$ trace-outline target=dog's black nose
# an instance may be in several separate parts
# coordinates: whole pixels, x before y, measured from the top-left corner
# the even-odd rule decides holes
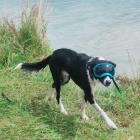
[[[111,78],[107,76],[107,77],[104,78],[103,82],[104,86],[109,86],[111,83]]]
[[[105,85],[108,86],[112,83],[111,82],[110,80],[106,80]]]

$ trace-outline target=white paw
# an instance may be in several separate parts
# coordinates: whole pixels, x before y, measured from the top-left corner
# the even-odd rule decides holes
[[[21,69],[23,64],[24,63],[20,63],[15,67],[15,71],[17,69]]]
[[[65,110],[61,110],[61,113],[65,115],[68,115],[67,111],[64,109]]]
[[[109,121],[108,124],[109,128],[112,129],[117,129],[117,126],[111,121]]]
[[[48,98],[47,95],[44,99],[44,102],[47,103],[48,102]]]
[[[49,101],[54,98],[54,95],[49,95],[47,96],[46,96],[45,100],[48,101]]]
[[[48,94],[45,98],[45,102],[49,101],[54,98],[55,93],[54,95],[55,91],[54,89],[49,89],[48,92]]]
[[[49,101],[53,99],[53,97],[52,96],[48,96],[47,99]]]
[[[65,115],[67,115],[68,114],[63,105],[62,101],[60,99],[60,105],[59,103],[60,111],[61,113]]]
[[[90,119],[89,118],[86,114],[82,114],[81,117],[81,119],[86,121]]]

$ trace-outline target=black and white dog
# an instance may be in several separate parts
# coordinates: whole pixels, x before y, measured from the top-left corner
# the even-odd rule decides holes
[[[85,54],[78,53],[72,50],[64,48],[56,50],[55,50],[52,55],[51,55],[39,62],[35,63],[21,63],[17,65],[16,69],[23,69],[33,71],[38,71],[44,68],[45,68],[48,64],[53,78],[54,83],[52,85],[52,89],[56,89],[56,98],[61,112],[66,115],[68,113],[67,112],[64,107],[62,101],[60,97],[60,93],[61,85],[63,85],[69,82],[70,78],[84,91],[84,98],[82,99],[81,110],[81,115],[82,119],[88,119],[88,117],[85,112],[85,104],[87,101],[92,105],[105,121],[109,127],[113,129],[117,129],[117,127],[114,123],[103,110],[97,103],[94,98],[94,96],[92,88],[92,82],[94,79],[98,79],[104,86],[109,86],[111,83],[115,73],[115,69],[116,65],[112,62],[100,57],[91,57]],[[50,99],[51,98],[53,93],[48,94],[48,99]]]

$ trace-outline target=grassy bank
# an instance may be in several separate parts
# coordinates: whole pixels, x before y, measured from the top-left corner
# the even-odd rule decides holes
[[[89,104],[87,104],[87,113],[90,118],[90,120],[86,122],[82,121],[79,116],[80,100],[83,92],[71,82],[62,88],[62,96],[65,107],[68,111],[69,115],[65,116],[60,113],[55,100],[54,99],[46,103],[44,99],[51,86],[52,80],[48,67],[38,73],[29,73],[14,70],[14,67],[17,63],[25,61],[35,61],[50,54],[51,52],[46,41],[44,41],[44,30],[39,30],[37,22],[38,16],[38,12],[35,10],[31,12],[30,16],[25,17],[25,15],[22,16],[20,26],[16,27],[13,22],[4,21],[0,23],[0,94],[0,140],[71,140],[139,140],[140,138],[140,78],[133,79],[129,79],[126,77],[119,77],[122,94],[119,94],[113,86],[106,90],[100,89],[96,89],[96,98],[98,102],[118,126],[118,130],[113,131],[107,128],[106,124]]]
[[[25,140],[32,139],[52,139],[50,140],[59,139],[75,139],[80,140],[91,139],[111,140],[109,139],[118,140],[126,140],[130,139],[139,140],[140,136],[140,91],[139,87],[140,83],[140,80],[122,80],[121,87],[123,91],[121,95],[117,92],[115,88],[111,88],[106,90],[101,90],[97,89],[96,94],[96,98],[98,102],[104,109],[114,121],[117,125],[119,129],[114,131],[108,129],[106,125],[103,120],[99,117],[93,108],[92,109],[88,103],[87,108],[87,113],[90,117],[90,121],[84,122],[80,119],[79,114],[80,100],[82,93],[72,82],[65,86],[62,90],[62,95],[64,104],[69,114],[68,116],[64,116],[60,113],[56,103],[55,99],[50,101],[46,103],[44,99],[49,90],[52,80],[47,67],[46,69],[42,71],[37,74],[31,74],[19,71],[15,71],[11,69],[6,69],[0,70],[0,93],[4,93],[0,97],[0,139],[4,139],[8,140],[15,139]]]

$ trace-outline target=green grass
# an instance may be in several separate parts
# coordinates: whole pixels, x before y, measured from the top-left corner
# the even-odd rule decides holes
[[[139,88],[140,80],[131,81],[131,85],[127,85],[122,79],[121,87],[123,87],[121,96],[113,87],[107,90],[96,90],[96,98],[98,102],[114,121],[118,125],[118,130],[111,130],[107,127],[105,123],[99,116],[92,107],[88,103],[87,108],[87,113],[90,118],[88,122],[80,120],[79,113],[80,101],[82,93],[79,88],[75,86],[72,82],[62,88],[62,96],[64,104],[69,114],[68,116],[65,116],[60,113],[55,99],[52,100],[46,103],[44,99],[51,86],[52,80],[48,68],[38,73],[31,74],[19,71],[14,71],[11,67],[10,71],[9,69],[1,70],[0,73],[0,93],[4,93],[11,101],[11,103],[2,96],[0,96],[0,139],[12,140],[16,139],[25,140],[31,139],[35,140],[42,139],[49,139],[53,140],[57,139],[64,140],[62,139],[89,140],[98,139],[102,140],[106,139],[107,140],[113,139],[114,140],[124,140],[131,139],[138,140],[140,137],[140,90]]]
[[[12,22],[5,20],[0,23],[0,94],[0,140],[139,140],[140,138],[140,77],[131,80],[126,77],[119,77],[122,94],[119,94],[114,87],[105,90],[104,88],[97,88],[95,97],[100,106],[102,107],[118,126],[118,130],[110,130],[94,109],[88,104],[86,111],[91,120],[87,121],[82,121],[79,114],[80,102],[83,92],[71,82],[62,88],[62,94],[61,94],[65,107],[70,115],[66,116],[62,115],[59,110],[55,99],[45,103],[44,99],[47,94],[48,93],[52,83],[52,78],[48,67],[38,73],[28,73],[21,71],[14,70],[15,65],[21,62],[35,61],[49,55],[51,51],[48,44],[43,39],[45,27],[43,24],[39,24],[39,30],[37,22],[38,20],[37,10],[33,8],[29,16],[24,15],[18,27]]]

